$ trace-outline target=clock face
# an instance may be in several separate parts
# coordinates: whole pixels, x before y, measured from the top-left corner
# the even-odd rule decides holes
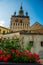
[[[15,22],[18,22],[18,19],[16,19]]]

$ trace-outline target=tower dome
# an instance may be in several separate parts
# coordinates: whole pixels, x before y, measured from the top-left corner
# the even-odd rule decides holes
[[[17,15],[21,16],[24,16],[24,12],[22,7],[22,3],[20,7],[19,14]]]
[[[26,12],[26,16],[28,16],[28,12]]]

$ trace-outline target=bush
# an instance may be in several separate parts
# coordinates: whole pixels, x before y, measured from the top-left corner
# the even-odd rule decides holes
[[[3,42],[3,43],[1,43],[1,45],[0,45],[0,61],[6,61],[6,62],[17,62],[18,63],[19,62],[20,63],[21,62],[22,63],[22,62],[26,62],[27,64],[28,62],[39,62],[39,55],[38,54],[34,53],[33,54],[30,51],[27,51],[23,49],[23,50],[21,50],[22,49],[21,46],[19,44],[17,39],[13,40],[13,43],[12,40],[8,39]],[[20,51],[21,50],[21,51]]]
[[[0,50],[0,61],[4,61],[15,62],[27,62],[25,63],[30,62],[35,62],[39,61],[39,57],[36,53],[32,54],[31,52],[24,50],[21,52],[17,49],[15,50],[16,49],[12,49],[8,51],[10,52],[8,53],[7,53],[2,50]]]

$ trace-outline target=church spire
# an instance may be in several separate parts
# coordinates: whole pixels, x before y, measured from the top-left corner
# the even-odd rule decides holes
[[[22,11],[22,2],[20,8]]]
[[[24,16],[24,12],[22,7],[22,3],[21,2],[20,11],[19,9],[19,14],[17,15],[21,16]]]

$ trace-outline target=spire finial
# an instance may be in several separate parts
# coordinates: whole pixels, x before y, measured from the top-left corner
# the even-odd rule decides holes
[[[16,11],[15,10],[14,15],[16,15]]]
[[[19,12],[19,15],[22,16],[24,15],[24,12],[22,6],[22,2],[21,4]]]
[[[21,1],[21,5],[22,7],[22,3]]]
[[[20,8],[21,10],[22,8],[22,2]]]

